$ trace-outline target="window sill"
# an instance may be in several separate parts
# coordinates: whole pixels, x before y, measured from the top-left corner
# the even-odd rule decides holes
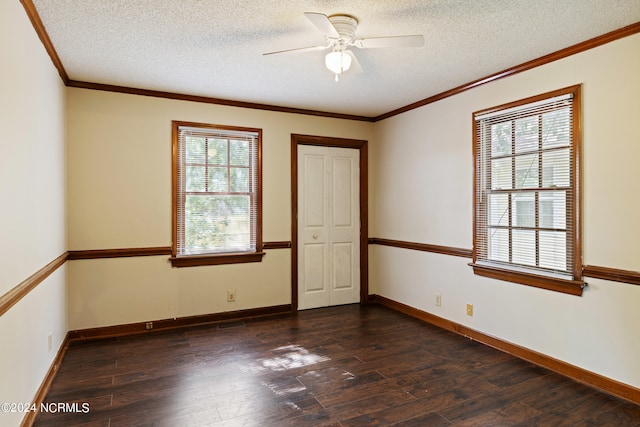
[[[473,267],[474,273],[481,276],[545,289],[573,295],[581,296],[586,283],[581,280],[570,280],[554,277],[535,274],[518,271],[504,269],[497,267],[470,263],[469,265]]]
[[[173,256],[169,258],[173,267],[188,267],[212,265],[234,264],[243,263],[261,262],[265,252],[251,252],[249,253],[235,253],[213,254],[190,255],[182,256]]]

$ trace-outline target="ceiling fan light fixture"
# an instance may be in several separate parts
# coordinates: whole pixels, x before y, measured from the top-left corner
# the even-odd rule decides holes
[[[420,47],[424,45],[424,35],[388,36],[356,39],[355,36],[358,24],[358,20],[353,16],[341,14],[328,16],[321,13],[311,12],[305,12],[305,15],[314,26],[325,36],[326,44],[271,52],[262,55],[268,55],[321,50],[332,50],[325,57],[325,65],[335,76],[336,83],[340,75],[349,70],[353,63],[357,72],[361,69],[353,50],[349,50],[350,46],[359,49],[379,48]]]
[[[325,58],[325,63],[326,67],[336,75],[341,74],[346,71],[351,67],[352,60],[351,56],[344,51],[334,51],[327,54]]]

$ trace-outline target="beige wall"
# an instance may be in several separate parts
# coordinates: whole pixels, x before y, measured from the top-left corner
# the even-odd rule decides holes
[[[373,127],[371,123],[299,115],[79,89],[69,88],[67,116],[69,250],[162,246],[171,246],[171,120],[177,120],[263,128],[263,241],[291,240],[291,199],[290,142],[292,133],[371,140]],[[171,269],[167,256],[121,259],[73,261],[69,263],[69,329],[77,329],[286,304],[291,303],[291,250],[268,250],[262,263]],[[237,289],[237,302],[226,302],[227,289]]]
[[[64,140],[64,87],[58,74],[32,27],[19,1],[1,1],[0,6],[0,276],[0,296],[14,287],[65,252],[65,163]],[[52,274],[33,291],[0,317],[0,402],[28,402],[32,400],[54,357],[67,331],[66,316],[66,272],[64,266]],[[22,413],[0,413],[0,426],[18,425],[23,417]],[[51,332],[52,348],[48,349],[48,336]]]
[[[374,177],[376,198],[372,206],[371,236],[472,249],[472,112],[579,83],[583,84],[584,207],[584,264],[640,271],[638,244],[640,240],[640,169],[636,166],[640,155],[640,142],[636,128],[640,95],[640,35],[634,35],[588,51],[463,93],[377,123],[370,174]],[[588,285],[582,298],[474,276],[468,259],[376,246],[372,250],[370,276],[377,293],[497,337],[640,388],[640,342],[636,328],[640,321],[640,286],[587,278]],[[466,303],[474,303],[474,317],[465,316]],[[442,294],[442,307],[435,307],[435,294]]]

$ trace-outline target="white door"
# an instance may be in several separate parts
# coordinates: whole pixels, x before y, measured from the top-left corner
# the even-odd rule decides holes
[[[304,145],[299,145],[298,152],[298,309],[305,309],[360,302],[360,222],[359,189],[359,150],[344,148]]]

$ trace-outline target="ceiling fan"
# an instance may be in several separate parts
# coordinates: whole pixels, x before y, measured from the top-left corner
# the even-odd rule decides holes
[[[411,35],[365,38],[355,38],[358,21],[354,16],[340,14],[328,16],[320,13],[306,12],[305,15],[318,30],[325,35],[326,43],[321,45],[270,52],[262,55],[270,55],[297,52],[317,51],[331,49],[325,58],[325,66],[335,74],[335,81],[338,81],[339,75],[347,71],[353,63],[357,63],[357,59],[352,51],[347,48],[352,46],[361,49],[393,47],[420,47],[424,45],[424,35]]]

